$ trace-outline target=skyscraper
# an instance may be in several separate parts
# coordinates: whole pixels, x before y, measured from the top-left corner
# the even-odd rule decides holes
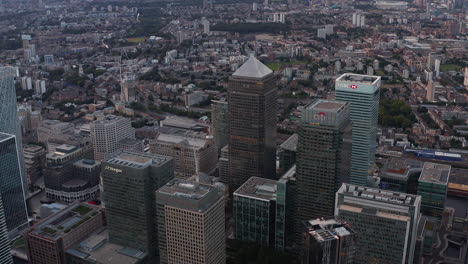
[[[178,179],[174,179],[159,189],[156,194],[160,257],[160,263],[164,264],[175,263],[217,264],[226,262],[225,247],[225,217],[224,208],[225,202],[223,189],[212,185],[203,184],[191,181]]]
[[[336,198],[335,215],[349,223],[357,235],[356,240],[356,254],[354,259],[354,263],[366,264],[377,263],[387,264],[402,263],[413,263],[414,252],[416,243],[417,227],[420,216],[421,198],[420,196],[382,190],[348,184],[343,184],[336,194]]]
[[[303,236],[303,264],[348,264],[352,262],[355,254],[356,248],[355,242],[356,234],[352,229],[348,223],[336,217],[330,218],[319,218],[303,222],[304,229]]]
[[[107,116],[102,120],[97,120],[90,124],[91,134],[94,150],[94,158],[100,161],[104,160],[109,155],[118,150],[117,146],[119,141],[127,138],[131,139],[135,139],[135,131],[131,124],[130,119],[111,115],[112,116]]]
[[[332,216],[334,212],[334,205],[335,193],[346,179],[349,173],[351,145],[351,124],[349,115],[350,111],[349,103],[329,100],[317,99],[304,108],[298,134],[299,136],[297,147],[297,166],[296,170],[297,186],[297,203],[299,215],[298,221],[304,221],[315,218]]]
[[[5,212],[3,207],[2,200],[2,196],[0,193],[0,263],[9,264],[13,264],[13,260],[10,251],[10,241],[8,236],[8,232],[6,222]]]
[[[374,165],[376,144],[376,137],[378,116],[381,78],[377,76],[361,75],[347,73],[340,76],[336,81],[335,87],[336,91],[336,100],[342,101],[350,103],[350,118],[352,122],[352,148],[351,163],[350,182],[354,184],[366,186],[370,167]]]
[[[229,139],[229,158],[230,184],[231,190],[235,190],[240,186],[248,179],[252,177],[275,178],[276,144],[275,140],[276,134],[277,90],[273,73],[269,68],[252,56],[230,77],[228,90],[230,138]]]
[[[228,144],[229,136],[229,120],[228,103],[225,101],[218,100],[220,101],[213,101],[211,106],[212,110],[212,119],[213,135],[219,152],[220,154],[221,149]]]
[[[127,247],[142,251],[149,255],[150,259],[156,255],[158,248],[155,191],[173,179],[173,159],[168,157],[154,154],[149,154],[141,152],[119,151],[108,158],[102,165],[102,174],[104,193],[104,199],[106,206],[106,212],[108,224],[110,242]]]
[[[28,224],[27,212],[24,195],[19,163],[19,158],[15,136],[10,134],[0,133],[0,193],[2,200],[6,220],[7,228],[10,233]]]
[[[16,98],[15,79],[17,75],[17,68],[13,67],[0,67],[0,121],[0,133],[5,133],[15,135],[17,140],[16,141],[19,159],[20,169],[20,174],[22,178],[22,182],[25,194],[27,193],[27,180],[23,155],[22,140],[22,136],[21,131],[20,124],[18,120],[18,116],[16,102]]]

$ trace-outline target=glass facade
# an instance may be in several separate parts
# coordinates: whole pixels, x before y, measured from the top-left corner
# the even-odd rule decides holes
[[[350,183],[359,185],[366,186],[370,166],[373,166],[375,160],[376,138],[379,106],[380,90],[380,77],[369,76],[350,74],[345,74],[336,79],[336,100],[350,103],[350,116],[352,123],[352,160],[350,176]]]
[[[235,230],[235,236],[237,240],[250,241],[265,246],[272,246],[274,239],[274,229],[275,225],[274,221],[275,215],[275,205],[274,201],[270,201],[255,199],[239,196],[234,196],[234,206]]]
[[[349,156],[350,149],[349,140],[351,136],[351,123],[349,119],[349,104],[336,101],[331,101],[319,99],[314,101],[304,109],[302,119],[299,130],[299,138],[297,148],[297,166],[296,170],[297,186],[297,204],[299,215],[297,221],[304,221],[315,218],[332,216],[334,212],[335,198],[335,194],[347,176],[350,163]]]
[[[157,253],[158,245],[156,225],[157,227],[156,214],[155,191],[171,180],[173,179],[173,159],[160,155],[126,151],[122,151],[117,153],[102,163],[102,172],[104,195],[110,242],[123,246],[137,249],[146,253],[152,258]]]
[[[10,251],[10,242],[8,237],[8,233],[5,216],[5,212],[2,203],[2,197],[0,194],[0,263],[5,264],[13,264],[13,260]]]
[[[17,139],[16,143],[19,157],[20,173],[24,190],[27,191],[27,179],[25,171],[25,167],[23,155],[22,139],[21,128],[18,119],[15,84],[16,72],[17,69],[14,67],[0,67],[0,121],[0,133],[4,133],[8,134],[15,135]]]
[[[430,216],[442,217],[443,212],[444,210],[444,206],[447,194],[447,190],[448,186],[443,184],[439,184],[422,181],[420,181],[418,185],[418,195],[421,195],[422,199],[421,210],[423,214]]]
[[[26,206],[24,196],[22,180],[20,170],[18,154],[15,136],[7,134],[0,133],[0,192],[5,213],[7,228],[9,232],[20,228],[28,223]]]

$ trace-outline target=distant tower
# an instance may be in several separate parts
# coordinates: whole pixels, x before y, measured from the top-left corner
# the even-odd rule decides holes
[[[107,156],[113,153],[118,150],[118,142],[124,139],[135,139],[135,131],[131,124],[130,119],[111,115],[102,120],[97,120],[90,124],[91,136],[94,148],[94,158],[99,161],[105,160]]]
[[[440,73],[440,67],[441,63],[440,59],[435,59],[434,64],[434,69],[436,77],[437,78],[439,77]]]
[[[228,103],[225,101],[215,101],[213,100],[211,105],[212,111],[212,122],[213,134],[218,150],[218,154],[224,146],[228,145],[229,137],[229,118]]]
[[[229,141],[229,157],[230,185],[231,190],[235,190],[243,184],[248,178],[255,177],[274,178],[276,167],[276,141],[277,90],[273,71],[252,56],[233,74],[229,81],[228,95],[230,136]]]
[[[264,0],[264,6],[268,6],[269,2],[269,0]]]
[[[379,104],[381,79],[377,76],[350,74],[344,74],[337,79],[335,84],[336,100],[350,103],[352,127],[352,156],[350,179],[350,183],[366,186],[370,168],[374,167],[375,156],[377,127]]]
[[[465,67],[464,72],[464,83],[465,89],[467,89],[468,91],[468,67]]]

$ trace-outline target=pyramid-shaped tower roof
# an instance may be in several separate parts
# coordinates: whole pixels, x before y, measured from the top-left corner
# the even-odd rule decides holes
[[[274,72],[256,58],[252,56],[238,69],[233,73],[233,76],[238,77],[258,78],[259,79],[263,78],[268,75]]]

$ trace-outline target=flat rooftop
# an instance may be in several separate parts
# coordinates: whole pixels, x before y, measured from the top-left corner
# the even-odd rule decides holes
[[[108,163],[135,168],[143,168],[148,166],[153,165],[159,166],[165,163],[171,159],[170,157],[162,156],[162,155],[131,151],[125,150],[121,150],[105,161]]]
[[[316,101],[315,101],[305,107],[307,108],[306,109],[326,110],[330,111],[331,110],[335,110],[336,112],[345,107],[347,103],[343,102],[335,101],[328,100],[320,99]]]
[[[242,196],[251,198],[255,199],[266,200],[272,200],[276,201],[277,184],[277,180],[268,179],[257,177],[251,177],[240,187],[234,192],[234,195]]]
[[[384,166],[381,171],[381,178],[391,178],[406,179],[411,172],[421,172],[424,162],[418,160],[402,158],[392,158],[386,162]]]
[[[419,180],[420,181],[439,184],[443,185],[447,185],[451,169],[450,165],[441,164],[429,162],[425,162]]]
[[[82,159],[77,161],[74,164],[75,166],[89,168],[93,168],[100,165],[102,163],[99,161],[87,159]]]
[[[66,253],[80,259],[92,261],[92,263],[107,264],[138,264],[146,255],[145,253],[137,250],[123,247],[108,241],[109,237],[107,228],[102,228],[92,234],[78,244],[69,249]]]
[[[337,79],[336,80],[337,82],[342,81],[358,83],[371,84],[376,84],[380,77],[376,76],[366,75],[354,74],[348,73],[346,73],[342,75]]]
[[[33,234],[50,239],[55,240],[61,237],[70,231],[76,228],[100,210],[99,208],[85,203],[74,203],[36,224],[33,228],[32,234]]]
[[[416,200],[421,198],[417,196],[410,194],[379,189],[371,188],[360,186],[348,184],[344,184],[338,191],[338,193],[342,193],[349,196],[358,197],[362,199],[376,201],[380,201],[385,203],[389,203],[402,205],[407,206],[414,205]]]
[[[309,235],[319,242],[327,241],[332,240],[336,240],[344,236],[351,235],[355,233],[350,227],[347,223],[337,218],[326,218],[328,219],[320,218],[317,219],[303,222],[308,230]]]
[[[179,179],[174,179],[159,189],[158,192],[169,195],[177,197],[184,198],[192,200],[199,200],[205,197],[207,194],[216,189],[216,187],[211,185],[198,183],[194,181],[185,180]]]

